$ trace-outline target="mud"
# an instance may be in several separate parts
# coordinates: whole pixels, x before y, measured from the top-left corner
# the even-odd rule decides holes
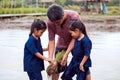
[[[109,17],[105,16],[104,18],[104,15],[101,19],[101,17],[95,17],[91,16],[93,17],[88,16],[84,17],[81,16],[81,21],[84,22],[85,25],[88,31],[103,31],[114,32],[118,31],[116,32],[120,31],[120,18],[118,15],[117,17],[115,16],[116,17],[112,16],[113,17],[107,16]],[[29,29],[31,25],[31,24],[36,17],[22,17],[20,18],[16,18],[4,19],[0,19],[0,29]],[[47,18],[40,18],[46,21]],[[38,16],[37,18],[39,18]]]

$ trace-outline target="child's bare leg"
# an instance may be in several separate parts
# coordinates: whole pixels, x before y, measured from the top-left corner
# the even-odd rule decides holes
[[[91,75],[89,74],[86,75],[86,80],[91,80]]]
[[[59,78],[59,74],[53,74],[52,76],[52,80],[58,80]]]

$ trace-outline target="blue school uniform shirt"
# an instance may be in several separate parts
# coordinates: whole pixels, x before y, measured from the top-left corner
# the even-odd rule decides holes
[[[42,49],[40,37],[38,40],[36,39],[31,35],[30,37],[29,35],[29,38],[26,43],[24,49],[24,71],[33,72],[39,72],[43,70],[44,70],[44,64],[43,60],[35,56],[35,53],[38,52],[43,55],[43,50]]]
[[[84,55],[88,56],[88,58],[84,65],[84,67],[91,67],[92,65],[91,61],[90,56],[92,45],[92,43],[90,39],[86,36],[84,36],[81,40],[75,39],[74,47],[72,51],[73,53],[73,57],[71,63],[75,65],[73,66],[77,66],[77,68],[80,64],[84,56]]]

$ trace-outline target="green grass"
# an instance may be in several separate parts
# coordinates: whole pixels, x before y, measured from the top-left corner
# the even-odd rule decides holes
[[[46,10],[48,9],[44,8],[0,8],[0,14],[21,14],[34,13],[46,13]]]
[[[46,13],[47,9],[48,8],[0,8],[0,14],[22,14],[35,13]],[[118,6],[108,6],[108,14],[106,15],[120,15],[120,10]],[[68,9],[78,11],[76,12],[80,12],[80,7],[76,5],[70,5],[68,6],[64,6],[64,9]],[[92,12],[93,15],[97,15],[95,14],[100,15],[95,12]],[[90,6],[90,8],[91,8],[91,7]]]
[[[67,9],[65,10],[69,9],[77,11],[81,10],[80,9],[80,7],[76,5],[67,5],[69,6],[64,6],[64,9]]]
[[[120,15],[120,10],[118,6],[112,6],[108,7],[108,15]]]

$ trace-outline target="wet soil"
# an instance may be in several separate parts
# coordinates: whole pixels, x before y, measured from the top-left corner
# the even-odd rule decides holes
[[[85,24],[87,30],[90,31],[107,31],[111,32],[111,31],[113,32],[120,31],[120,16],[82,16],[81,14],[81,18],[80,16],[82,22]],[[19,18],[14,18],[4,19],[0,19],[0,29],[30,29],[31,24],[35,18],[40,18],[38,17],[23,17]],[[39,17],[42,19],[46,21],[47,18],[45,17],[43,18]]]

